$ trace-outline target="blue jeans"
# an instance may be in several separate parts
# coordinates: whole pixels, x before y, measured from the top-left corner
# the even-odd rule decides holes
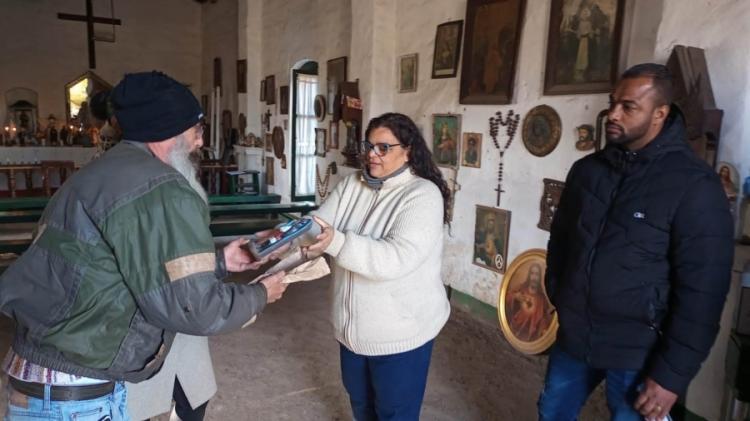
[[[82,401],[53,401],[49,399],[50,390],[48,385],[46,392],[47,397],[43,399],[35,398],[20,394],[8,386],[8,406],[4,421],[43,421],[68,421],[72,420],[81,421],[130,421],[127,411],[125,385],[121,382],[117,382],[113,393],[98,398]]]
[[[367,421],[386,420],[395,421],[418,420],[424,395],[433,344],[433,340],[413,350],[397,354],[378,356],[366,356],[353,353],[341,344],[340,349],[341,366],[343,383],[349,395],[355,421]]]
[[[634,409],[633,405],[639,394],[638,389],[641,385],[643,380],[640,372],[636,370],[610,369],[595,369],[589,366],[584,362],[576,359],[555,346],[549,358],[545,384],[538,403],[539,421],[572,421],[576,420],[581,409],[591,392],[604,379],[606,383],[606,398],[612,421],[642,421],[643,417]]]

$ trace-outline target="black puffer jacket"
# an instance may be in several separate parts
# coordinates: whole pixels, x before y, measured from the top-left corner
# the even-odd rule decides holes
[[[551,229],[546,280],[547,291],[559,315],[558,343],[565,351],[597,368],[641,370],[666,389],[682,395],[714,343],[729,284],[733,254],[733,224],[726,197],[716,174],[692,152],[685,140],[683,116],[673,110],[657,138],[639,152],[629,152],[612,145],[575,163],[571,170]]]

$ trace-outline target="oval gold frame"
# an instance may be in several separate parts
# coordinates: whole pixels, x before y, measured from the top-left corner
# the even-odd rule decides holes
[[[531,342],[523,341],[516,337],[512,331],[509,324],[505,309],[505,304],[506,294],[511,280],[519,268],[529,261],[534,261],[538,260],[544,268],[546,274],[546,250],[542,249],[530,249],[515,258],[507,270],[503,278],[499,295],[497,309],[500,326],[505,337],[512,346],[519,351],[525,354],[532,355],[542,353],[551,347],[556,339],[557,332],[559,325],[556,311],[553,314],[553,319],[547,331],[538,340]],[[542,281],[542,287],[545,297],[547,296],[546,289]]]
[[[551,107],[547,105],[540,105],[531,109],[524,118],[522,136],[524,145],[530,153],[538,157],[543,157],[551,153],[556,148],[560,141],[562,132],[562,124],[559,114]],[[544,145],[538,147],[530,143],[529,139],[530,137],[532,119],[537,117],[544,118],[550,129],[549,137],[546,141]]]

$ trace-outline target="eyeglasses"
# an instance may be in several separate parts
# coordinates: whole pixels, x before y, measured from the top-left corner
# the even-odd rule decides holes
[[[368,141],[362,141],[360,144],[360,152],[364,154],[369,153],[372,149],[375,153],[375,154],[382,157],[388,153],[392,147],[403,146],[399,143],[394,144],[382,143],[373,144]]]

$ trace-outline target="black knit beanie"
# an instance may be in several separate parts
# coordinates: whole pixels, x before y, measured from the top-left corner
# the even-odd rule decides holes
[[[166,140],[182,133],[199,122],[203,115],[200,104],[189,89],[165,74],[157,71],[138,73],[126,74],[123,80],[113,89],[110,97],[114,108],[114,113],[123,133],[123,139],[127,140],[145,142],[154,142]]]

